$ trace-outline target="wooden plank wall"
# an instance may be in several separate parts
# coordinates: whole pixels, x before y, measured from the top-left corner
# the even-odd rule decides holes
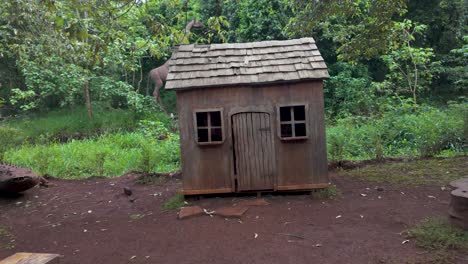
[[[271,122],[276,154],[277,187],[284,189],[292,188],[296,189],[301,186],[323,186],[328,183],[324,119],[322,81],[310,81],[291,84],[282,84],[263,86],[243,86],[177,91],[177,103],[181,136],[183,181],[183,187],[187,194],[192,190],[194,194],[208,190],[215,192],[228,192],[233,191],[234,183],[232,176],[233,172],[232,137],[230,115],[240,111],[248,111],[269,112],[271,116]],[[308,104],[309,123],[307,127],[309,138],[305,140],[295,141],[281,141],[277,135],[277,125],[276,106],[288,104]],[[194,130],[193,111],[208,108],[219,108],[223,108],[224,130],[225,140],[221,145],[199,146],[196,142]]]

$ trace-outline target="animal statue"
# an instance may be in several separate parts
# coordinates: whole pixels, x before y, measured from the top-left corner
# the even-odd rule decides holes
[[[160,105],[162,110],[167,113],[162,103],[160,96],[160,89],[163,85],[167,78],[169,70],[169,60],[162,65],[156,68],[152,69],[149,73],[149,78],[154,82],[154,88],[153,95],[156,101]],[[180,42],[186,44],[188,43],[190,33],[193,28],[203,28],[204,24],[194,19],[188,23],[185,28],[185,32],[183,38]]]
[[[0,164],[0,194],[13,194],[22,192],[32,188],[38,184],[47,186],[47,180],[28,169],[23,168],[12,165]]]

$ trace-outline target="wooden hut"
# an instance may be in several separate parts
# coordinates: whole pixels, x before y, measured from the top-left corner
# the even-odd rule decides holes
[[[200,45],[185,45],[177,46],[170,60],[169,72],[165,88],[176,92],[180,132],[183,181],[183,193],[187,195],[255,191],[309,190],[328,186],[327,161],[324,120],[323,80],[329,77],[326,66],[312,37],[282,41],[268,41],[248,43]]]

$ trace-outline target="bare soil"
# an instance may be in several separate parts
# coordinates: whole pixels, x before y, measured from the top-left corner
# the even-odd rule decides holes
[[[19,197],[0,199],[0,247],[0,259],[21,251],[31,252],[56,253],[63,255],[62,264],[141,263],[361,263],[438,263],[433,253],[418,248],[411,239],[408,243],[401,244],[406,238],[402,232],[426,217],[446,215],[449,201],[449,191],[438,186],[426,187],[407,187],[399,185],[379,184],[343,178],[332,174],[332,179],[342,194],[333,199],[314,199],[306,194],[263,195],[270,205],[251,207],[241,219],[227,219],[217,216],[211,217],[207,215],[177,221],[177,211],[162,211],[161,206],[180,189],[180,180],[174,177],[158,185],[143,185],[136,183],[137,174],[131,173],[115,179],[94,178],[83,180],[50,180],[52,186],[48,188],[35,187]],[[189,200],[190,204],[197,205],[211,210],[256,197],[252,196],[225,196]],[[467,257],[452,251],[456,256],[454,263],[468,263]],[[123,187],[130,187],[132,196],[124,195]]]

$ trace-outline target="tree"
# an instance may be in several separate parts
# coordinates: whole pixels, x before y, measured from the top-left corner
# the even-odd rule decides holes
[[[390,34],[388,37],[388,53],[381,58],[387,63],[390,73],[389,71],[388,77],[396,86],[401,85],[405,86],[407,91],[409,91],[412,95],[415,104],[417,101],[417,95],[421,89],[427,88],[432,80],[432,74],[429,67],[431,60],[434,55],[432,48],[413,47],[413,43],[416,35],[423,34],[427,26],[415,23],[410,20],[406,19],[402,22],[395,22]]]
[[[388,40],[387,37],[390,32],[394,22],[394,18],[403,15],[406,11],[406,0],[322,0],[316,1],[294,0],[289,3],[295,15],[290,19],[286,29],[290,37],[316,36],[320,33],[324,36],[317,36],[330,39],[337,44],[336,52],[339,60],[350,61],[365,61],[373,58],[377,58],[386,52]]]

